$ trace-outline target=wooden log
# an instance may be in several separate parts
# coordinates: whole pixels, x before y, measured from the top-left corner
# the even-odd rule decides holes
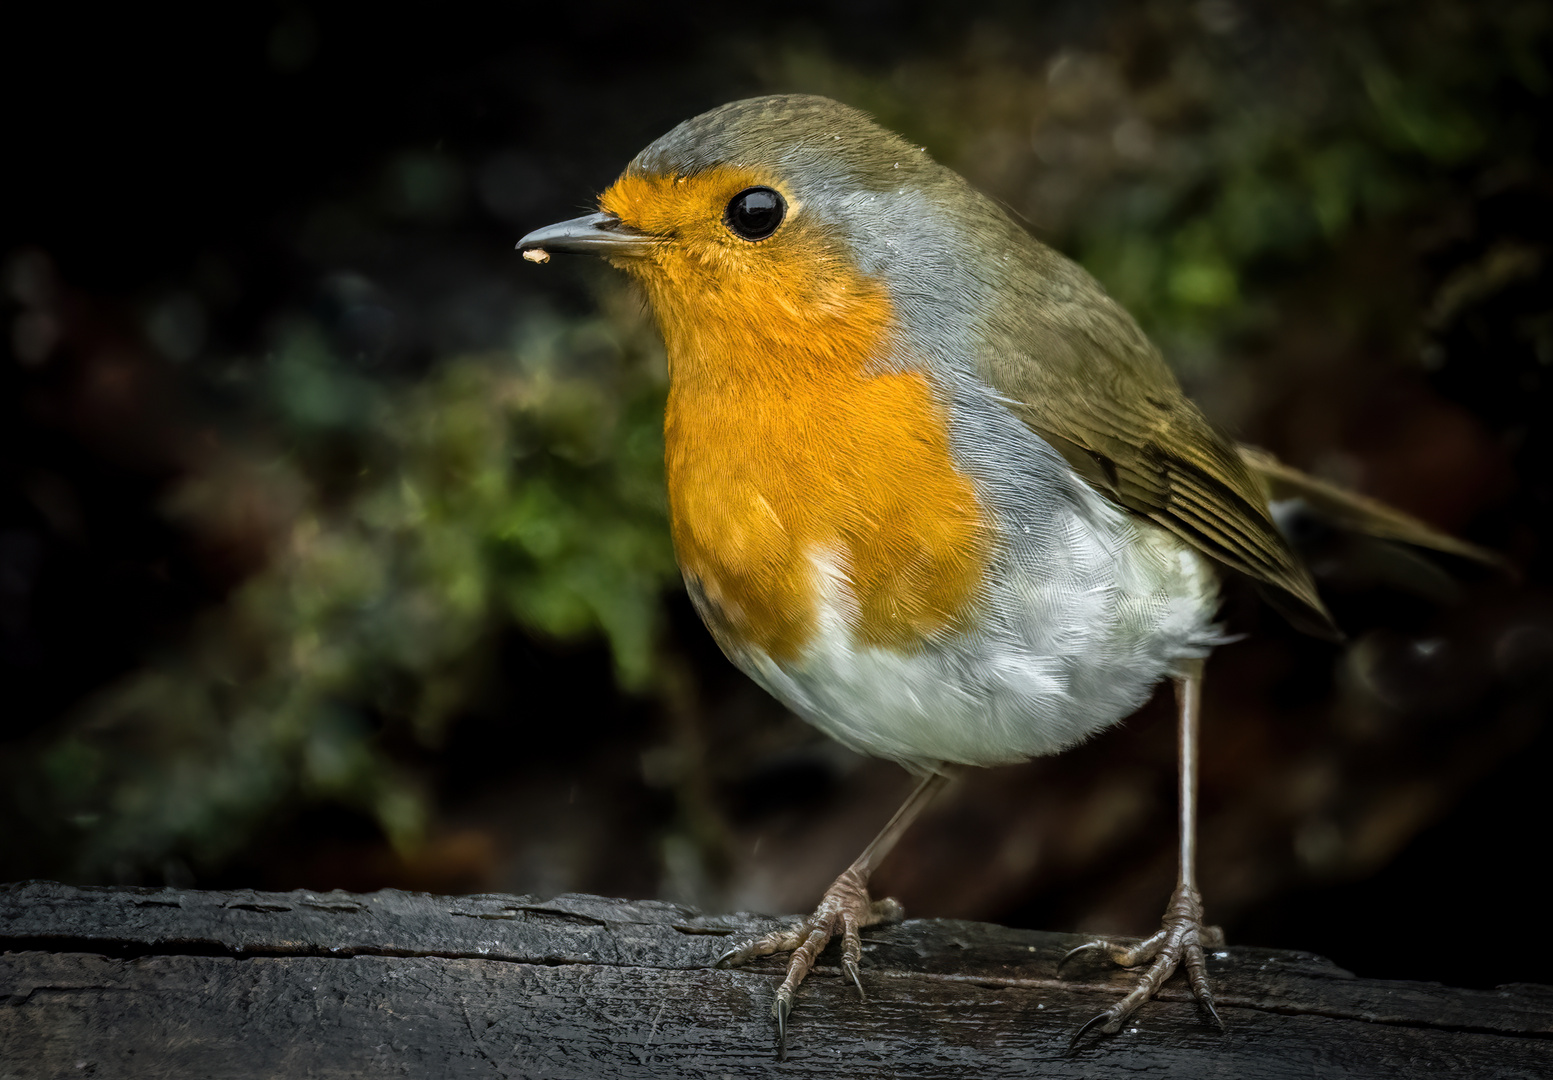
[[[1358,978],[1310,954],[1240,947],[1219,950],[1209,961],[1228,1035],[1206,1023],[1178,978],[1118,1036],[1093,1040],[1072,1058],[1064,1054],[1072,1030],[1125,992],[1126,974],[1092,966],[1059,980],[1055,964],[1079,937],[944,920],[911,920],[865,934],[866,1003],[832,966],[819,968],[800,991],[786,1063],[775,1062],[770,1004],[783,967],[775,959],[730,972],[709,966],[730,940],[766,931],[778,920],[747,914],[708,916],[672,904],[591,897],[438,896],[387,891],[367,895],[86,888],[27,882],[0,890],[0,1078],[23,1077],[675,1077],[1089,1077],[1135,1071],[1163,1077],[1416,1077],[1426,1070],[1455,1070],[1464,1076],[1553,1076],[1553,988],[1518,984],[1485,991]]]

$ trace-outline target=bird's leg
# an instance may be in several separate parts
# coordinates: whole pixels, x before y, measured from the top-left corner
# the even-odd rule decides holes
[[[1183,962],[1195,998],[1222,1030],[1226,1027],[1216,1010],[1205,967],[1204,948],[1222,946],[1225,940],[1219,927],[1203,926],[1203,911],[1195,873],[1195,855],[1199,727],[1203,663],[1198,659],[1175,681],[1178,705],[1179,797],[1180,857],[1177,886],[1165,911],[1162,928],[1149,938],[1131,945],[1105,939],[1095,940],[1070,952],[1063,963],[1078,953],[1095,948],[1106,953],[1112,961],[1126,968],[1152,961],[1128,996],[1084,1024],[1073,1036],[1068,1047],[1071,1054],[1085,1034],[1094,1029],[1113,1035],[1133,1012],[1149,999]]]
[[[725,952],[717,961],[718,966],[738,964],[776,952],[792,951],[785,980],[778,989],[772,1009],[778,1025],[778,1058],[785,1058],[786,1023],[796,991],[831,938],[842,935],[842,965],[865,1000],[858,964],[861,958],[860,929],[872,925],[903,918],[904,909],[894,898],[872,901],[867,886],[872,873],[950,777],[942,770],[926,775],[876,837],[826,891],[816,911],[794,927],[773,932]]]

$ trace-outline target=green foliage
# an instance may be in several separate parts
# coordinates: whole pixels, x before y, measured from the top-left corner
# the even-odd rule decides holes
[[[1038,233],[1083,262],[1184,367],[1216,354],[1236,332],[1258,322],[1264,301],[1290,269],[1306,266],[1359,230],[1450,190],[1464,171],[1497,162],[1509,167],[1534,152],[1537,104],[1546,105],[1553,8],[1526,0],[1484,7],[1459,0],[1431,0],[1417,5],[1363,1],[1242,16],[1225,5],[1227,24],[1204,15],[1206,5],[1149,5],[1114,20],[1107,49],[1051,46],[1004,29],[971,38],[962,51],[912,57],[885,71],[864,72],[802,48],[758,59],[772,85],[828,94],[857,104],[930,147],[939,158],[1028,217]]]
[[[268,371],[269,393],[293,449],[261,467],[249,452],[213,463],[175,498],[172,511],[209,528],[232,516],[234,499],[268,505],[274,531],[270,564],[208,619],[193,641],[111,690],[61,739],[41,753],[40,819],[70,822],[78,875],[123,876],[175,856],[200,867],[219,864],[277,807],[294,801],[342,803],[372,815],[397,847],[413,847],[427,823],[425,794],[388,748],[397,739],[435,746],[450,719],[477,693],[490,644],[504,624],[564,642],[600,635],[608,642],[622,686],[649,691],[662,591],[675,574],[662,491],[662,366],[656,341],[640,320],[619,312],[610,319],[532,323],[512,352],[448,360],[423,380],[399,386],[361,378],[336,361],[316,327],[301,321],[285,330]],[[516,715],[512,723],[551,723],[550,715]]]

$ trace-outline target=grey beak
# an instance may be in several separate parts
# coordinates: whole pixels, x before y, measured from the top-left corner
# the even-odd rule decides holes
[[[645,255],[664,239],[623,225],[616,215],[600,212],[553,224],[530,232],[517,243],[517,250],[532,261],[545,261],[548,254],[553,252],[590,254],[608,257]]]

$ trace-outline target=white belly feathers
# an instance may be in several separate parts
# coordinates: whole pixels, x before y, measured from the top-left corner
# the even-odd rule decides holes
[[[1212,621],[1217,602],[1217,578],[1204,559],[1170,534],[1128,514],[1072,476],[1069,490],[1029,508],[1041,521],[1030,521],[1000,498],[998,550],[975,608],[974,629],[929,639],[911,651],[868,645],[854,634],[856,605],[848,593],[848,574],[834,552],[813,552],[814,573],[824,598],[818,632],[795,661],[780,663],[757,651],[746,651],[734,660],[770,692],[820,729],[852,748],[923,770],[940,762],[987,766],[1057,752],[1135,711],[1184,659],[1204,656],[1218,639]]]

